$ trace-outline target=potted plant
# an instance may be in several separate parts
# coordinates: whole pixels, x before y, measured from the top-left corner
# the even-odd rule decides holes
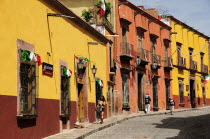
[[[82,16],[87,23],[91,23],[89,22],[91,21],[93,17],[90,9],[86,10],[85,8],[82,12]]]

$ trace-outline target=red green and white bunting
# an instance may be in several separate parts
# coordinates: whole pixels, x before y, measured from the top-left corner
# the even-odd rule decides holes
[[[85,62],[90,62],[90,60],[84,57],[79,57],[75,56],[76,59],[81,60],[81,59]]]
[[[98,85],[102,88],[104,87],[104,85],[103,80],[98,79],[97,81],[96,81]]]
[[[160,15],[158,16],[158,20],[159,20],[163,19],[167,17],[166,15]]]
[[[70,76],[71,78],[72,72],[72,71],[68,69],[64,68],[63,69],[63,74],[64,76],[69,78]]]
[[[20,58],[24,61],[33,61],[38,63],[38,66],[42,65],[41,58],[40,56],[35,54],[34,52],[30,52],[26,50],[22,50],[21,55],[22,57]]]
[[[210,73],[207,77],[206,75],[204,82],[203,80],[203,84],[209,83],[208,82],[210,79]]]

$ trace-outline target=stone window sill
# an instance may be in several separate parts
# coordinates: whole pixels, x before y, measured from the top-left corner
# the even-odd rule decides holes
[[[36,114],[24,114],[22,115],[17,115],[16,118],[19,119],[35,119],[39,116]]]

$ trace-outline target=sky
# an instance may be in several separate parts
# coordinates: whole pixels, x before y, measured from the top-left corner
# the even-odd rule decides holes
[[[127,0],[129,1],[135,5],[137,6],[141,6],[142,5],[146,7],[144,8],[157,8],[161,14],[169,14],[173,16],[179,20],[183,22],[192,27],[200,32],[210,36],[210,0]]]

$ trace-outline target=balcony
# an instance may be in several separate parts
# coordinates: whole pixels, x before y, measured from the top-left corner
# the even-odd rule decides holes
[[[173,68],[172,63],[172,59],[169,57],[165,57],[164,68],[166,70],[172,70]]]
[[[120,57],[129,59],[130,60],[134,58],[134,56],[133,45],[125,42],[122,42],[121,45],[120,53]]]
[[[208,66],[206,65],[201,65],[201,72],[207,74],[208,74]]]
[[[179,56],[178,61],[177,67],[180,68],[186,68],[186,58],[182,57],[180,57]]]
[[[189,70],[193,71],[197,71],[197,62],[195,61],[190,60],[190,66]]]
[[[156,63],[157,64],[157,68],[157,69],[161,67],[161,56],[154,54],[153,53],[151,57],[153,58],[151,59],[152,65],[151,63],[152,67],[153,67],[153,64]],[[152,68],[152,69],[156,69],[156,68]]]
[[[113,26],[110,21],[105,18],[106,17],[100,17],[99,15],[93,20],[96,25],[105,26],[109,27],[109,29],[113,30]]]
[[[144,66],[148,64],[149,62],[149,53],[151,53],[147,50],[140,48],[139,48],[137,53],[137,57],[138,55],[141,60],[141,63],[140,64]]]

